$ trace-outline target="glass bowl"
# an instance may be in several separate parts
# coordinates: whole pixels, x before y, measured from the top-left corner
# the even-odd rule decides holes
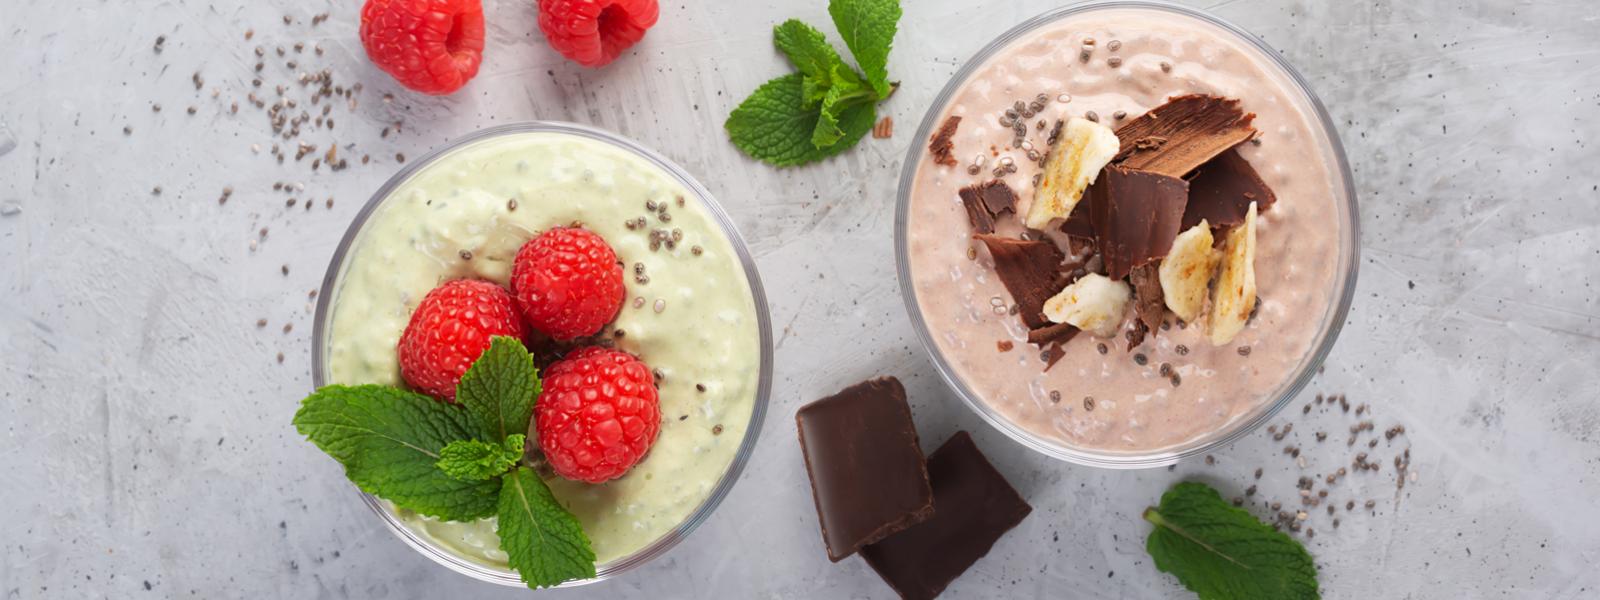
[[[1152,0],[1113,0],[1077,4],[1049,11],[1012,27],[978,52],[952,78],[937,97],[923,119],[905,159],[899,184],[895,228],[896,261],[903,299],[917,335],[941,377],[971,409],[991,425],[1022,444],[1048,456],[1076,464],[1115,469],[1149,468],[1169,465],[1187,457],[1199,455],[1226,444],[1259,427],[1284,407],[1307,385],[1333,346],[1352,301],[1357,273],[1359,237],[1356,195],[1344,151],[1330,116],[1304,79],[1275,51],[1256,36],[1203,10]],[[1044,438],[1022,427],[981,400],[936,343],[922,312],[911,270],[908,230],[912,192],[919,167],[927,160],[926,142],[964,83],[1001,50],[1058,21],[1090,11],[1129,9],[1160,12],[1209,24],[1232,36],[1248,51],[1259,52],[1268,70],[1276,70],[1313,115],[1312,133],[1331,174],[1338,221],[1341,225],[1330,301],[1308,350],[1291,372],[1263,402],[1205,435],[1157,450],[1129,452],[1077,447]]]
[[[677,165],[653,151],[618,135],[583,125],[555,122],[526,122],[483,129],[453,141],[408,164],[384,183],[360,210],[337,247],[323,281],[315,313],[312,354],[314,386],[321,389],[330,380],[327,353],[332,307],[347,267],[347,255],[369,219],[396,187],[449,152],[498,136],[537,132],[552,132],[589,138],[633,154],[667,173],[700,201],[722,230],[741,263],[753,300],[760,339],[760,372],[746,433],[729,465],[706,498],[681,523],[641,549],[619,559],[597,565],[595,577],[565,582],[555,587],[574,587],[611,579],[665,554],[709,517],[732,488],[749,459],[760,432],[769,399],[772,376],[773,348],[768,307],[754,262],[735,225],[706,188]],[[482,581],[516,587],[526,586],[515,571],[483,565],[460,556],[409,528],[376,497],[361,492],[360,497],[394,534],[415,550],[453,571]]]

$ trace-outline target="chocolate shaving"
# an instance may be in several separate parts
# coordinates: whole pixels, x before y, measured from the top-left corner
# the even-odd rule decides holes
[[[1059,230],[1068,236],[1069,252],[1072,256],[1085,258],[1096,251],[1096,235],[1092,217],[1092,210],[1086,206],[1081,209],[1075,209],[1063,223]]]
[[[1179,230],[1187,201],[1187,183],[1176,177],[1114,166],[1106,168],[1088,191],[1098,250],[1103,258],[1107,274],[1112,280],[1127,277],[1135,268],[1166,257]]]
[[[934,162],[941,165],[954,166],[958,164],[952,155],[953,149],[953,143],[952,139],[962,118],[953,114],[947,118],[932,137],[929,144],[929,150],[933,157]]]
[[[1120,151],[1112,163],[1128,168],[1149,171],[1174,177],[1181,177],[1227,150],[1253,137],[1257,133],[1252,124],[1255,114],[1242,112],[1238,100],[1209,95],[1188,95],[1172,98],[1118,129],[1115,134],[1122,141]]]
[[[1235,149],[1224,152],[1200,167],[1189,181],[1189,200],[1183,219],[1182,229],[1186,230],[1204,219],[1214,228],[1225,228],[1243,223],[1250,203],[1257,203],[1258,212],[1266,210],[1276,201],[1275,195],[1247,160]]]
[[[1055,342],[1060,343],[1065,343],[1074,337],[1080,330],[1068,323],[1053,324],[1030,330],[1027,339],[1029,343],[1041,346]]]
[[[974,235],[987,246],[994,260],[996,273],[1018,307],[1020,317],[1031,330],[1052,324],[1042,316],[1044,303],[1068,284],[1060,271],[1065,257],[1053,242],[1047,240],[1039,241],[1021,240],[986,234]]]
[[[1164,315],[1164,295],[1159,279],[1159,260],[1135,268],[1129,276],[1134,292],[1136,314],[1144,326],[1151,331],[1157,331]]]
[[[1131,352],[1143,342],[1148,332],[1148,330],[1142,320],[1135,319],[1130,328],[1126,333],[1126,337],[1128,341],[1127,351]]]
[[[1047,372],[1056,365],[1059,360],[1064,357],[1065,353],[1062,349],[1060,341],[1051,344],[1049,348],[1044,353],[1046,365],[1043,371]]]
[[[959,190],[959,195],[966,211],[971,229],[977,234],[991,234],[995,232],[994,221],[994,215],[988,210],[974,186],[969,186]]]

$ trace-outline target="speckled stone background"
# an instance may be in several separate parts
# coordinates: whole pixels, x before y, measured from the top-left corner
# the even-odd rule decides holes
[[[1356,304],[1325,372],[1276,423],[1296,425],[1283,442],[1263,431],[1174,471],[1112,472],[1061,464],[1023,449],[983,424],[943,387],[910,331],[891,263],[894,183],[916,122],[955,68],[993,36],[1057,2],[910,1],[889,67],[903,87],[882,109],[899,120],[898,132],[819,166],[780,171],[743,159],[723,137],[721,120],[755,85],[788,69],[770,46],[770,24],[798,16],[834,35],[822,1],[670,2],[644,43],[610,68],[591,72],[561,60],[537,35],[531,1],[488,0],[489,52],[478,79],[450,99],[406,94],[366,62],[356,37],[358,2],[61,1],[8,3],[0,23],[0,399],[0,598],[426,598],[527,596],[438,568],[382,528],[332,462],[292,432],[290,416],[310,385],[308,291],[318,286],[336,242],[360,205],[396,168],[396,152],[415,156],[479,127],[536,118],[590,123],[642,141],[695,172],[729,209],[751,243],[770,295],[780,361],[765,432],[743,479],[710,522],[658,562],[604,584],[546,595],[577,598],[884,598],[892,594],[858,558],[831,565],[824,557],[790,417],[799,404],[876,373],[906,381],[926,446],[966,428],[1035,506],[1035,512],[949,590],[948,597],[1156,598],[1184,593],[1145,556],[1140,511],[1177,479],[1208,480],[1230,497],[1258,484],[1251,510],[1266,517],[1270,500],[1298,508],[1297,477],[1329,473],[1354,457],[1343,442],[1355,411],[1299,408],[1321,391],[1369,405],[1378,432],[1403,423],[1406,433],[1371,450],[1383,468],[1329,486],[1342,525],[1313,510],[1309,543],[1329,598],[1593,598],[1600,594],[1600,288],[1600,9],[1591,0],[1350,2],[1226,0],[1210,8],[1260,35],[1300,67],[1329,106],[1347,145],[1361,195],[1363,254]],[[303,99],[294,74],[329,69],[338,85],[364,84],[355,106],[333,102],[334,129],[303,127],[302,138],[324,149],[335,140],[351,167],[339,173],[271,159],[268,117],[248,102],[257,44],[268,52],[259,93],[270,102],[279,83]],[[1414,478],[1397,492],[1391,458],[1409,447]],[[1304,469],[1281,451],[1289,443],[1303,447]],[[291,194],[273,191],[273,182],[304,183]]]

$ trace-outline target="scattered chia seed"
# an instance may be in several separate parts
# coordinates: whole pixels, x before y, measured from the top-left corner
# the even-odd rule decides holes
[[[1109,51],[1114,52],[1119,51],[1123,43],[1118,40],[1113,40],[1108,43],[1107,48]]]
[[[720,435],[723,430],[723,426],[720,424],[716,424],[712,429],[713,435]]]
[[[1241,356],[1249,356],[1251,352],[1251,346],[1241,346],[1237,348],[1237,353]]]
[[[1052,390],[1049,394],[1050,399],[1053,404],[1059,404],[1061,397],[1061,393],[1058,391]]]
[[[461,249],[458,254],[462,260],[472,260],[474,255],[471,251],[466,249]]]
[[[1172,65],[1168,62],[1164,61],[1160,63],[1161,70],[1165,73],[1170,73],[1172,69]]]
[[[283,326],[282,330],[285,335],[291,332],[293,328],[293,323],[287,323]]]
[[[153,49],[154,52],[159,54],[164,50],[164,46],[166,39],[166,35],[158,35],[154,42]]]
[[[1121,120],[1125,119],[1127,115],[1126,111],[1118,110],[1113,113],[1113,118],[1116,120]]]
[[[1096,403],[1095,399],[1091,396],[1085,396],[1083,400],[1083,405],[1085,410],[1091,412],[1094,410]]]
[[[707,391],[706,386],[702,383],[697,383],[695,386],[697,392],[703,393]]]
[[[284,361],[285,357],[283,353],[279,352],[276,357],[277,363],[282,364]]]
[[[1119,68],[1123,62],[1122,58],[1118,57],[1110,57],[1107,62],[1108,66],[1112,68]]]
[[[1142,367],[1148,363],[1148,359],[1146,355],[1142,353],[1136,353],[1133,358],[1134,362]]]
[[[1097,350],[1099,354],[1104,355],[1108,354],[1109,348],[1103,343],[1097,343]]]
[[[1099,117],[1096,112],[1091,110],[1085,113],[1085,117],[1088,121],[1099,123]]]
[[[657,299],[654,304],[653,308],[654,312],[658,314],[662,313],[665,309],[666,305],[664,299]]]

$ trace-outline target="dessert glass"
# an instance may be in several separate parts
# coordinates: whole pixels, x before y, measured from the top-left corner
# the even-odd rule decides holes
[[[921,123],[905,158],[898,190],[895,230],[896,261],[903,299],[917,335],[931,357],[936,370],[963,402],[983,419],[1018,442],[1041,453],[1068,462],[1104,468],[1147,468],[1163,466],[1216,449],[1259,427],[1290,402],[1310,381],[1333,346],[1352,301],[1359,260],[1358,208],[1351,173],[1336,130],[1324,107],[1299,73],[1274,50],[1256,36],[1205,11],[1155,0],[1111,0],[1085,3],[1055,9],[1022,22],[985,46],[959,70],[936,98]],[[912,193],[919,167],[929,160],[925,144],[961,87],[994,56],[1029,35],[1066,18],[1091,12],[1114,9],[1135,9],[1159,12],[1208,24],[1235,38],[1241,45],[1260,54],[1269,68],[1277,71],[1313,112],[1316,139],[1335,182],[1332,190],[1339,229],[1335,274],[1326,313],[1318,316],[1318,331],[1304,356],[1283,381],[1254,408],[1209,433],[1172,446],[1149,451],[1121,452],[1076,447],[1041,437],[1018,425],[979,398],[938,346],[921,310],[911,271],[908,230]]]
[[[408,164],[386,181],[360,210],[337,247],[323,281],[315,313],[312,352],[314,386],[320,388],[330,382],[328,351],[332,307],[346,271],[348,254],[371,216],[409,177],[457,149],[500,136],[538,132],[558,133],[583,137],[626,151],[662,169],[699,200],[716,222],[739,258],[752,296],[760,339],[760,372],[746,433],[729,465],[709,494],[681,523],[657,539],[627,556],[596,566],[596,577],[565,582],[555,587],[574,587],[613,578],[664,554],[709,518],[740,476],[754,448],[767,406],[771,388],[773,347],[768,307],[755,264],[735,225],[706,188],[676,164],[637,143],[608,132],[582,125],[556,122],[526,122],[483,129],[456,140]],[[376,513],[388,529],[416,551],[451,570],[481,581],[516,587],[526,586],[514,570],[488,566],[462,557],[409,528],[376,497],[361,492],[360,499]]]

